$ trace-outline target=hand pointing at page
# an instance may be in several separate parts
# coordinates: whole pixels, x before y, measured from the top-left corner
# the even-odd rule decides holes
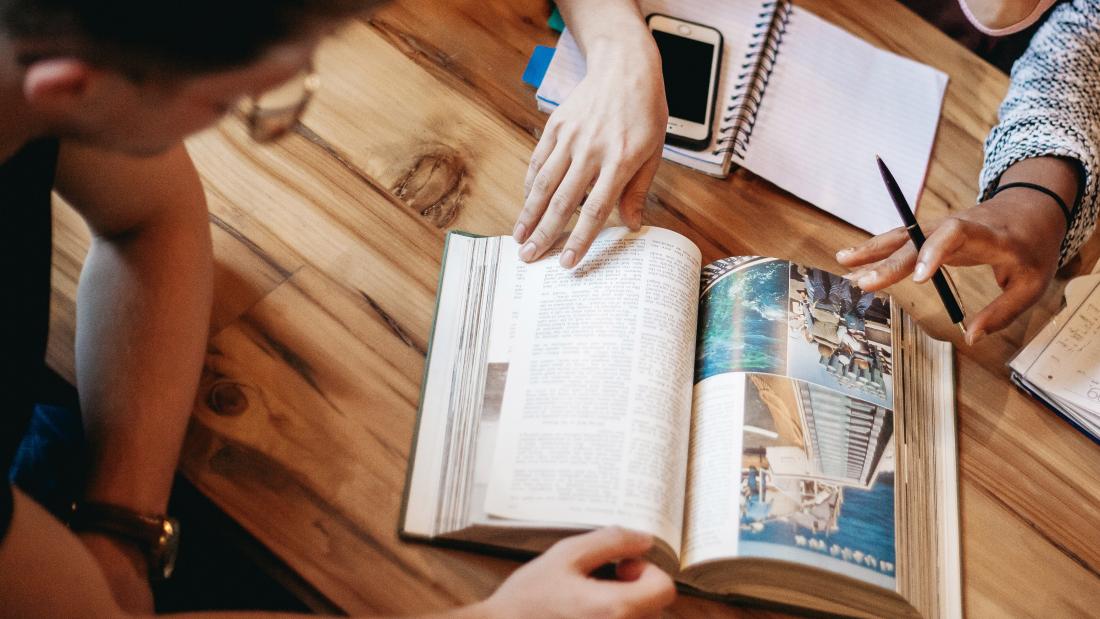
[[[999,193],[977,206],[924,226],[927,240],[918,255],[904,228],[898,228],[872,238],[857,246],[838,252],[836,259],[843,265],[855,270],[846,277],[868,292],[880,290],[912,274],[915,281],[924,282],[941,266],[990,265],[1002,293],[967,322],[967,343],[973,344],[986,334],[1004,328],[1039,299],[1055,275],[1067,223],[1056,200],[1041,192],[1025,187],[1013,187]],[[1006,187],[1011,183],[1030,183],[1048,187],[1067,204],[1073,204],[1078,186],[1078,171],[1073,163],[1060,158],[1040,157],[1019,162],[1007,170],[1000,180],[1000,185]]]
[[[552,246],[578,207],[582,206],[578,220],[563,249],[559,262],[568,269],[579,263],[612,211],[618,206],[622,221],[633,229],[640,226],[645,199],[660,160],[668,115],[658,51],[636,4],[630,0],[599,2],[564,0],[557,2],[567,23],[585,54],[588,73],[566,101],[552,114],[533,153],[525,183],[525,202],[512,235],[521,244],[520,257],[527,262],[539,258]]]

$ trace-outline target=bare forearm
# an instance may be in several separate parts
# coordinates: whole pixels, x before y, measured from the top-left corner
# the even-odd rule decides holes
[[[656,62],[658,58],[656,47],[648,33],[643,17],[636,2],[632,0],[609,0],[602,2],[593,2],[589,0],[562,0],[557,3],[566,22],[590,64],[594,61],[601,62],[605,55],[626,52],[631,55],[639,62]]]
[[[164,512],[182,438],[192,406],[205,348],[211,302],[212,276],[211,243],[204,209],[191,207],[187,212],[111,238],[96,237],[84,267],[78,296],[77,376],[91,460],[85,498],[121,505],[143,512]]]

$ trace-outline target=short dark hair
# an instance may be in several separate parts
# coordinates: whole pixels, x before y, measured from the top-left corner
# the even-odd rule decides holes
[[[66,51],[78,54],[93,62],[126,70],[166,70],[172,72],[204,72],[244,65],[256,59],[272,46],[304,33],[315,26],[349,17],[379,2],[368,0],[0,0],[0,27],[10,38],[38,41],[47,49],[61,40],[77,47]]]

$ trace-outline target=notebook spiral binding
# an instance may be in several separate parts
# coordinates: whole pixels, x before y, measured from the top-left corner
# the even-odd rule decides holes
[[[738,82],[726,107],[719,133],[723,135],[717,142],[714,155],[730,153],[742,159],[746,156],[756,119],[777,60],[781,44],[790,20],[792,5],[791,0],[773,0],[762,4],[751,42],[741,64],[741,72],[737,76]]]

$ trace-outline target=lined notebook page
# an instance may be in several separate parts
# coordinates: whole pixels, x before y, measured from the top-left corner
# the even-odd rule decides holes
[[[944,72],[877,48],[797,6],[793,9],[743,162],[735,156],[734,161],[802,199],[875,235],[901,225],[875,163],[876,153],[888,164],[912,208],[916,208],[918,196],[924,183],[947,82]]]
[[[685,0],[678,2],[667,0],[643,0],[640,4],[642,14],[662,13],[684,20],[697,22],[718,29],[724,38],[716,105],[716,117],[711,143],[706,150],[696,151],[665,145],[664,151],[665,158],[696,168],[706,173],[721,176],[725,174],[725,155],[714,153],[718,148],[719,128],[725,125],[723,118],[733,93],[750,38],[763,10],[761,0]],[[541,109],[549,111],[565,100],[585,74],[585,59],[568,27],[560,38],[554,55],[536,95]]]

